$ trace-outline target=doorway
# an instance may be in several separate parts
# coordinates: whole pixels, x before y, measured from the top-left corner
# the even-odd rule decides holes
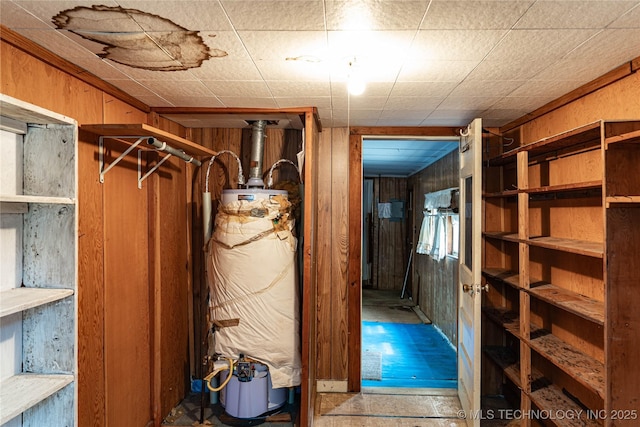
[[[362,144],[363,191],[362,198],[362,232],[361,379],[362,390],[368,394],[391,388],[396,392],[409,392],[413,390],[438,389],[455,392],[457,386],[456,353],[455,349],[457,300],[450,297],[455,295],[457,276],[457,259],[450,258],[440,262],[440,280],[436,285],[427,269],[435,266],[414,252],[422,218],[423,193],[435,190],[434,186],[448,187],[457,185],[458,175],[457,149],[459,137],[398,137],[394,138],[363,137]],[[448,292],[443,295],[434,288],[443,281],[447,281]],[[443,334],[442,325],[432,321],[432,316],[444,323],[450,335]],[[453,315],[452,319],[444,320],[443,312]]]

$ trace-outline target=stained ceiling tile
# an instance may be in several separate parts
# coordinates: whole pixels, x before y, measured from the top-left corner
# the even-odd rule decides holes
[[[315,0],[309,1],[271,1],[267,2],[255,0],[251,1],[227,1],[223,0],[222,5],[235,29],[242,31],[279,31],[283,30],[292,31],[321,31],[325,29],[324,22],[323,5],[322,1]]]
[[[227,17],[217,1],[197,1],[189,2],[189,7],[185,7],[184,2],[180,1],[154,0],[118,0],[117,3],[124,8],[131,9],[135,9],[167,19],[189,31],[231,31],[232,27]]]
[[[568,29],[572,28],[595,29],[604,28],[630,9],[636,3],[632,1],[538,1],[530,7],[514,27],[521,29]]]
[[[434,0],[430,5],[428,13],[420,28],[425,29],[489,29],[509,29],[517,22],[520,17],[531,5],[534,1],[448,1]]]

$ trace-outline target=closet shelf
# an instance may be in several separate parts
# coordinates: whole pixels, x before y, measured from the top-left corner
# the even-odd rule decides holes
[[[0,405],[3,409],[0,413],[0,424],[3,424],[52,395],[74,381],[74,376],[69,374],[33,374],[27,373],[12,376],[0,382]]]
[[[605,369],[603,364],[561,340],[548,331],[531,324],[531,338],[527,341],[530,347],[542,356],[600,397],[604,399],[605,393],[605,386],[604,379]]]
[[[524,241],[529,244],[529,245],[581,255],[597,258],[603,258],[603,244],[599,242],[592,242],[546,236],[539,236],[537,237],[532,237]]]
[[[551,420],[554,424],[560,427],[598,427],[602,425],[599,421],[593,419],[589,419],[584,408],[566,396],[560,388],[554,385],[537,370],[532,367],[531,374],[531,392],[527,393],[535,405],[541,410],[553,414],[567,413],[570,411],[575,414],[581,414],[580,418],[574,419],[567,417],[556,417],[557,419]],[[483,348],[483,352],[498,366],[502,369],[506,377],[516,385],[519,389],[523,389],[520,378],[521,374],[518,358],[515,352],[508,348],[497,346],[488,346]]]
[[[7,316],[25,310],[62,299],[74,294],[73,290],[69,289],[32,288],[22,287],[7,290],[0,292],[0,317]]]
[[[599,325],[604,325],[604,315],[605,309],[604,302],[598,301],[580,294],[554,285],[546,282],[540,281],[534,283],[533,279],[527,292],[537,298],[548,303]]]
[[[157,128],[144,124],[84,124],[79,127],[83,130],[99,136],[112,137],[128,137],[132,138],[137,137],[153,137],[174,147],[183,150],[190,155],[205,156],[213,156],[218,154],[216,152],[198,144]]]
[[[485,198],[505,198],[517,196],[518,193],[520,193],[520,190],[515,189],[513,190],[507,190],[499,192],[487,193],[483,194],[484,199]]]
[[[500,240],[514,242],[520,242],[520,240],[517,233],[511,232],[483,232],[484,237]]]
[[[628,196],[607,196],[605,199],[607,209],[610,208],[612,204],[623,205],[629,205],[640,204],[640,195],[632,195]]]
[[[483,348],[483,352],[497,365],[502,369],[504,373],[518,388],[522,389],[520,374],[519,359],[515,352],[506,347],[496,346],[487,346]]]
[[[640,143],[640,130],[637,130],[618,135],[611,137],[605,138],[605,142],[607,149],[611,144],[620,143]]]
[[[553,185],[526,189],[521,191],[530,194],[544,194],[551,193],[570,192],[575,191],[588,190],[601,189],[602,185],[602,180],[594,181],[576,183]]]
[[[529,151],[529,158],[547,153],[580,145],[600,145],[601,137],[601,123],[598,121],[546,138],[516,148],[493,158],[489,160],[489,166],[498,166],[513,162],[515,162],[517,153],[523,151]]]
[[[488,318],[502,327],[516,337],[520,339],[519,320],[519,316],[517,312],[505,308],[491,307],[483,307],[482,311]]]
[[[483,268],[482,272],[485,276],[501,281],[515,288],[520,289],[519,278],[519,274],[510,270],[498,268]]]
[[[0,202],[5,203],[21,203],[54,204],[63,204],[72,205],[76,203],[75,198],[59,197],[42,196],[30,195],[0,195]]]

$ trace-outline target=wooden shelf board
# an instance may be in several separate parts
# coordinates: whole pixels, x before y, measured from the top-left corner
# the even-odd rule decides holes
[[[504,373],[518,388],[522,389],[520,378],[520,371],[518,357],[513,351],[506,347],[494,346],[490,346],[486,347],[483,347],[483,350],[488,357],[502,369]]]
[[[636,130],[631,132],[606,138],[605,139],[605,143],[607,147],[611,144],[622,142],[627,143],[640,143],[640,130]]]
[[[605,396],[605,383],[604,379],[605,369],[603,364],[561,340],[548,331],[537,327],[531,324],[531,337],[528,343],[530,347],[580,383],[603,399]]]
[[[533,296],[548,303],[595,323],[600,325],[604,325],[604,318],[605,308],[604,303],[560,287],[544,282],[539,282],[533,283],[533,280],[528,291]]]
[[[556,426],[563,427],[598,427],[602,425],[598,420],[587,418],[587,411],[563,393],[561,389],[555,385],[550,384],[533,391],[529,395],[532,402],[540,409],[553,414],[568,414],[570,410],[572,414],[582,414],[574,419],[570,417],[555,417],[552,421]]]
[[[63,374],[52,375],[32,374],[19,374],[8,378],[0,382],[0,412],[0,424],[3,424],[55,393],[67,385],[73,382],[74,378],[73,375]]]
[[[29,195],[0,195],[0,202],[5,203],[27,203],[50,204],[63,204],[72,205],[76,203],[74,198],[60,197],[39,196]]]
[[[519,274],[515,272],[506,269],[496,268],[485,268],[481,271],[485,276],[499,280],[508,284],[513,287],[520,289],[519,278]]]
[[[627,204],[625,205],[634,204],[640,204],[640,195],[634,195],[630,196],[607,196],[605,199],[607,209],[612,204]]]
[[[84,124],[80,126],[82,130],[101,136],[120,137],[128,137],[132,138],[139,137],[153,137],[161,142],[165,142],[174,148],[180,149],[191,155],[206,156],[213,156],[218,154],[215,151],[183,138],[173,135],[170,133],[145,124]]]
[[[556,185],[539,187],[522,190],[524,192],[531,194],[540,194],[560,192],[565,192],[585,190],[597,189],[602,187],[602,181],[589,181],[591,182],[586,182]]]
[[[520,240],[517,233],[509,232],[484,232],[483,235],[489,238],[513,242],[519,242]]]
[[[517,196],[518,193],[520,193],[520,190],[504,190],[506,191],[487,193],[483,194],[484,199],[485,198],[504,198]]]
[[[73,295],[73,290],[67,289],[25,288],[27,287],[21,287],[0,292],[0,318],[9,315],[28,309],[59,300],[67,297]]]
[[[526,240],[529,245],[567,252],[597,258],[603,258],[603,244],[598,242],[592,242],[546,236],[540,236],[538,237],[532,237]]]
[[[533,156],[557,150],[571,147],[577,145],[589,143],[600,145],[601,137],[601,123],[598,121],[582,126],[573,129],[547,138],[542,139],[527,145],[521,147],[521,150],[527,151]]]
[[[490,319],[498,324],[504,328],[513,335],[520,338],[519,321],[518,313],[504,308],[488,307],[483,307],[482,310]]]
[[[600,144],[600,122],[598,121],[555,135],[521,146],[488,160],[490,165],[503,165],[511,162],[515,162],[517,153],[521,151],[528,151],[533,156],[540,154],[587,143]]]

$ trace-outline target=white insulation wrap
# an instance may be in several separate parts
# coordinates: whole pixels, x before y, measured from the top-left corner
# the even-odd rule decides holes
[[[290,204],[285,197],[277,196],[270,198],[252,201],[240,200],[221,205],[216,217],[214,233],[207,246],[207,272],[210,289],[210,307],[211,321],[217,326],[214,336],[214,352],[235,359],[242,353],[267,365],[270,371],[273,388],[296,386],[300,384],[301,367],[299,333],[298,291],[296,264],[296,252],[297,240],[292,233],[294,219],[289,219]]]

